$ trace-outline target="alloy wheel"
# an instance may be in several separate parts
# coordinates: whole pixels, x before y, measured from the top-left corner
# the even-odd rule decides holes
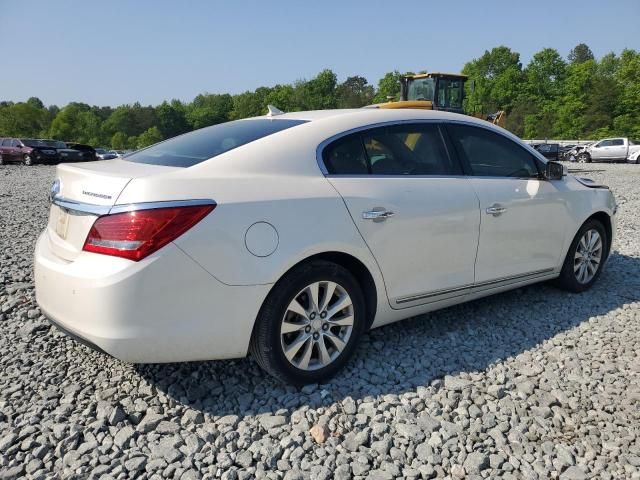
[[[24,165],[29,166],[33,165],[32,164],[32,159],[29,154],[25,154],[23,158]]]
[[[585,284],[589,283],[595,276],[601,264],[603,252],[603,242],[600,233],[595,229],[589,229],[584,234],[578,243],[574,257],[574,274],[578,282]]]
[[[352,300],[345,288],[337,283],[329,281],[319,281],[311,284],[300,291],[292,300],[286,310],[281,322],[280,331],[281,346],[285,357],[296,368],[307,371],[316,370],[323,368],[335,361],[346,347],[354,327],[354,309]]]

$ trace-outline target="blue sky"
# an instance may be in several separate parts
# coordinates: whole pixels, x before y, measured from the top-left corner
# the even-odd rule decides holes
[[[0,82],[0,100],[22,101],[37,95],[47,104],[63,104],[72,101],[111,106],[138,101],[152,105],[171,98],[190,100],[199,93],[237,93],[264,85],[274,85],[311,77],[324,68],[332,68],[341,80],[357,73],[375,84],[386,71],[424,70],[459,71],[467,60],[480,56],[485,50],[503,44],[519,52],[524,64],[543,47],[557,48],[563,56],[580,41],[588,44],[598,58],[610,51],[620,52],[624,47],[640,49],[640,0],[594,1],[590,0],[484,1],[336,1],[177,1],[151,0],[67,1],[0,0],[0,53],[3,73]]]

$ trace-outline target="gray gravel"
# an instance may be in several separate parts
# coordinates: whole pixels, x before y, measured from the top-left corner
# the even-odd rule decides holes
[[[588,165],[588,176],[611,185],[620,205],[618,235],[608,267],[594,289],[574,296],[545,285],[531,286],[371,331],[348,368],[331,383],[296,389],[273,382],[250,359],[184,364],[133,366],[94,352],[50,328],[34,302],[32,256],[35,239],[47,221],[47,192],[55,170],[50,167],[0,166],[0,478],[225,478],[345,479],[437,478],[640,478],[640,165]]]

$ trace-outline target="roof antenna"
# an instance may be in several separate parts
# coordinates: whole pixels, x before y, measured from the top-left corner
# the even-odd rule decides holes
[[[270,104],[267,106],[268,112],[267,117],[271,117],[284,114],[285,113],[276,107]]]

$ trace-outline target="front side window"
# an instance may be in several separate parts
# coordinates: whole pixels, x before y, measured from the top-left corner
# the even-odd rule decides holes
[[[460,167],[449,158],[437,125],[431,124],[408,124],[374,128],[344,137],[327,146],[323,152],[323,159],[328,173],[342,175],[354,174],[389,175],[453,175],[462,173]]]
[[[404,125],[378,128],[363,133],[363,141],[370,165],[372,174],[389,175],[449,175],[462,173],[450,162],[437,125],[431,124],[418,124],[416,125]]]
[[[453,108],[455,109],[462,108],[464,87],[464,83],[461,79],[443,78],[438,78],[438,91],[437,106],[444,108]]]
[[[20,147],[20,145],[21,145],[19,141],[15,139],[14,138],[11,142],[11,146],[14,147]]]
[[[612,145],[612,141],[610,140],[604,140],[597,144],[596,143],[596,148],[611,146]]]
[[[466,125],[452,124],[447,126],[456,151],[462,162],[466,164],[473,176],[489,176],[527,178],[538,177],[539,173],[533,156],[525,149],[516,143],[501,135],[484,128]]]
[[[131,162],[166,166],[183,167],[189,167],[197,164],[233,149],[280,131],[305,123],[305,120],[282,119],[249,119],[223,123],[193,131],[170,139],[134,153],[126,157],[126,160]]]

